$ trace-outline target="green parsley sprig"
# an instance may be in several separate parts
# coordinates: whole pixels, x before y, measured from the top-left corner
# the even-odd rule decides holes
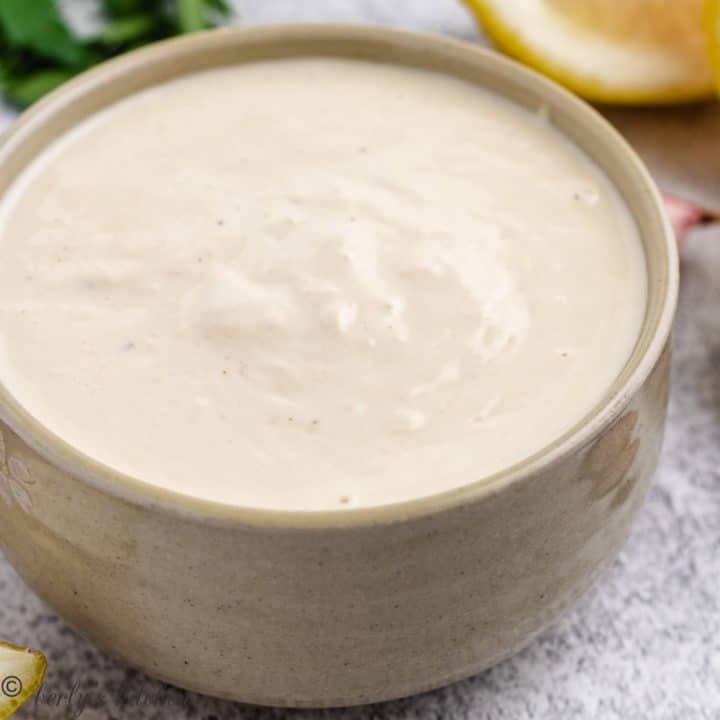
[[[147,44],[176,35],[215,27],[232,13],[226,0],[97,0],[104,23],[99,33],[89,38],[79,38],[63,16],[55,0],[0,0],[0,90],[11,103],[21,108],[28,106],[73,76],[111,57]]]

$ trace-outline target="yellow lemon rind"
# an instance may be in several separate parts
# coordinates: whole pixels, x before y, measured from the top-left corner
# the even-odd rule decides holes
[[[711,84],[705,83],[642,88],[605,84],[600,81],[577,75],[561,65],[548,59],[542,52],[527,42],[516,32],[498,17],[494,11],[492,5],[484,0],[465,0],[489,37],[500,50],[528,65],[590,101],[604,104],[623,105],[670,105],[702,101],[714,96],[716,89]],[[720,0],[710,0],[715,5],[720,7]],[[716,62],[720,65],[720,57]]]
[[[0,689],[0,720],[5,720],[11,716],[37,692],[43,682],[47,666],[47,662],[43,653],[4,642],[0,642],[0,653],[13,654],[18,654],[18,670],[13,670],[14,664],[7,663],[9,670],[4,669],[0,674],[0,685],[11,681],[16,684],[18,678],[21,682],[21,688],[18,694],[10,696]]]

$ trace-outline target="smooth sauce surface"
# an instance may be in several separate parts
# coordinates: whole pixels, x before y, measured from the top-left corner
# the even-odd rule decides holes
[[[134,477],[190,495],[252,507],[304,510],[369,506],[423,496],[478,480],[538,451],[576,423],[599,402],[629,357],[644,314],[646,283],[642,248],[629,212],[601,171],[541,118],[458,80],[422,71],[353,61],[310,58],[259,63],[196,74],[134,96],[82,124],[39,158],[0,204],[0,381],[48,428],[87,454]]]

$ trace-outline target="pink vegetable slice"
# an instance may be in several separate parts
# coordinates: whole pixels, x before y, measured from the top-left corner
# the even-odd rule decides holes
[[[691,230],[698,226],[720,221],[720,213],[712,211],[691,202],[681,199],[669,193],[663,193],[666,208],[674,229],[678,245],[681,250],[687,237]]]

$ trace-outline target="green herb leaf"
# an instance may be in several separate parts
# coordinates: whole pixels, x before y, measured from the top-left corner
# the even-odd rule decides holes
[[[232,13],[232,9],[226,0],[206,0],[206,3],[209,8],[213,10],[219,15],[223,17],[229,17]]]
[[[148,6],[160,4],[157,2],[148,2],[148,0],[103,0],[102,4],[104,13],[111,18],[117,18],[130,16],[154,10],[154,8],[149,8]]]
[[[19,77],[4,78],[4,88],[8,97],[12,102],[21,107],[27,107],[71,78],[75,74],[70,70],[46,70]]]
[[[182,33],[188,33],[198,31],[206,28],[206,21],[205,12],[206,8],[204,0],[177,0],[178,24],[179,31]]]
[[[173,35],[214,27],[224,17],[232,13],[228,0],[94,0],[108,23],[96,37],[83,42],[75,36],[58,7],[59,0],[0,0],[0,89],[10,101],[24,108],[77,73],[115,55]]]
[[[114,20],[108,23],[97,38],[97,42],[102,44],[111,46],[134,42],[138,40],[143,36],[149,34],[155,26],[156,20],[150,15],[134,15]]]
[[[8,42],[13,47],[30,49],[40,56],[57,61],[66,66],[80,67],[86,59],[85,49],[82,43],[76,39],[65,22],[54,0],[0,0],[0,24],[3,28]]]

